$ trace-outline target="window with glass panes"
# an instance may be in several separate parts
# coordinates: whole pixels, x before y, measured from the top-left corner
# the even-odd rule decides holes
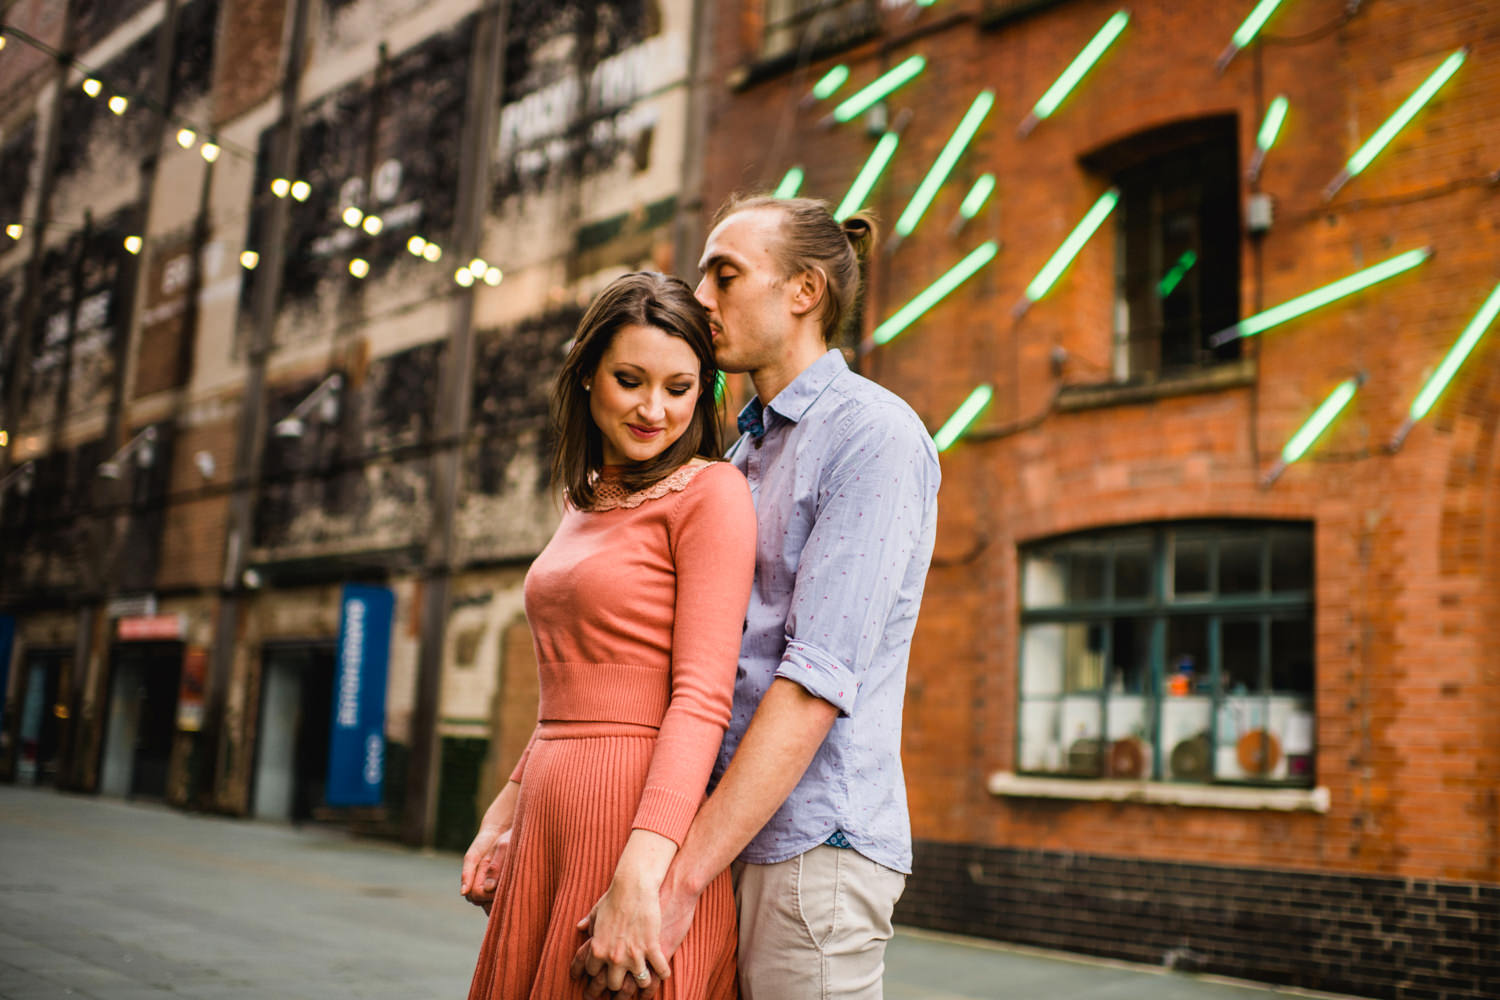
[[[1311,526],[1294,522],[1182,522],[1097,532],[1026,545],[1020,552],[1022,593],[1017,772],[1120,779],[1310,785],[1314,777],[1313,539]]]

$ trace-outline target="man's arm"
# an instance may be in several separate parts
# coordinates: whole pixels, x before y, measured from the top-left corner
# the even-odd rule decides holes
[[[839,714],[838,709],[790,680],[778,677],[769,687],[719,784],[695,818],[662,886],[662,951],[673,954],[690,925],[695,902],[713,878],[725,869],[770,819],[799,782]]]

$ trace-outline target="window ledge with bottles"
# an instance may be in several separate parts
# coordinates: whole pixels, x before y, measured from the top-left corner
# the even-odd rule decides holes
[[[1300,788],[1273,788],[1193,785],[1184,783],[1110,779],[1083,781],[1071,778],[1038,777],[997,771],[988,778],[988,790],[994,796],[1004,798],[1033,798],[1142,803],[1146,804],[1282,812],[1327,813],[1330,807],[1330,793],[1328,787]]]
[[[1273,808],[1269,802],[1312,802],[1316,770],[1312,526],[1297,522],[1228,520],[1152,524],[1098,531],[1028,544],[1020,550],[1022,589],[1016,777],[995,779],[991,789],[1028,789],[1063,797],[1120,798],[1215,805],[1247,801],[1246,808]]]

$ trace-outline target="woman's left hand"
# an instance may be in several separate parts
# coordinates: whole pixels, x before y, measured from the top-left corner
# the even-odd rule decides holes
[[[577,928],[590,937],[577,951],[569,971],[574,978],[588,978],[586,996],[597,997],[604,992],[615,993],[625,987],[627,977],[637,989],[644,989],[656,979],[670,978],[670,960],[660,947],[660,886],[677,846],[667,838],[644,830],[633,830],[609,888]]]

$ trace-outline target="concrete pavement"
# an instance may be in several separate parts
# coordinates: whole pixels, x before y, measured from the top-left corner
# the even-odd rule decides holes
[[[457,856],[354,839],[336,830],[291,827],[181,813],[158,806],[0,785],[0,999],[79,998],[105,1000],[247,1000],[251,998],[397,1000],[464,997],[483,926],[481,914],[457,896]],[[1153,969],[1084,960],[902,930],[889,950],[886,1000],[1135,1000],[1255,1000],[1296,994]]]

